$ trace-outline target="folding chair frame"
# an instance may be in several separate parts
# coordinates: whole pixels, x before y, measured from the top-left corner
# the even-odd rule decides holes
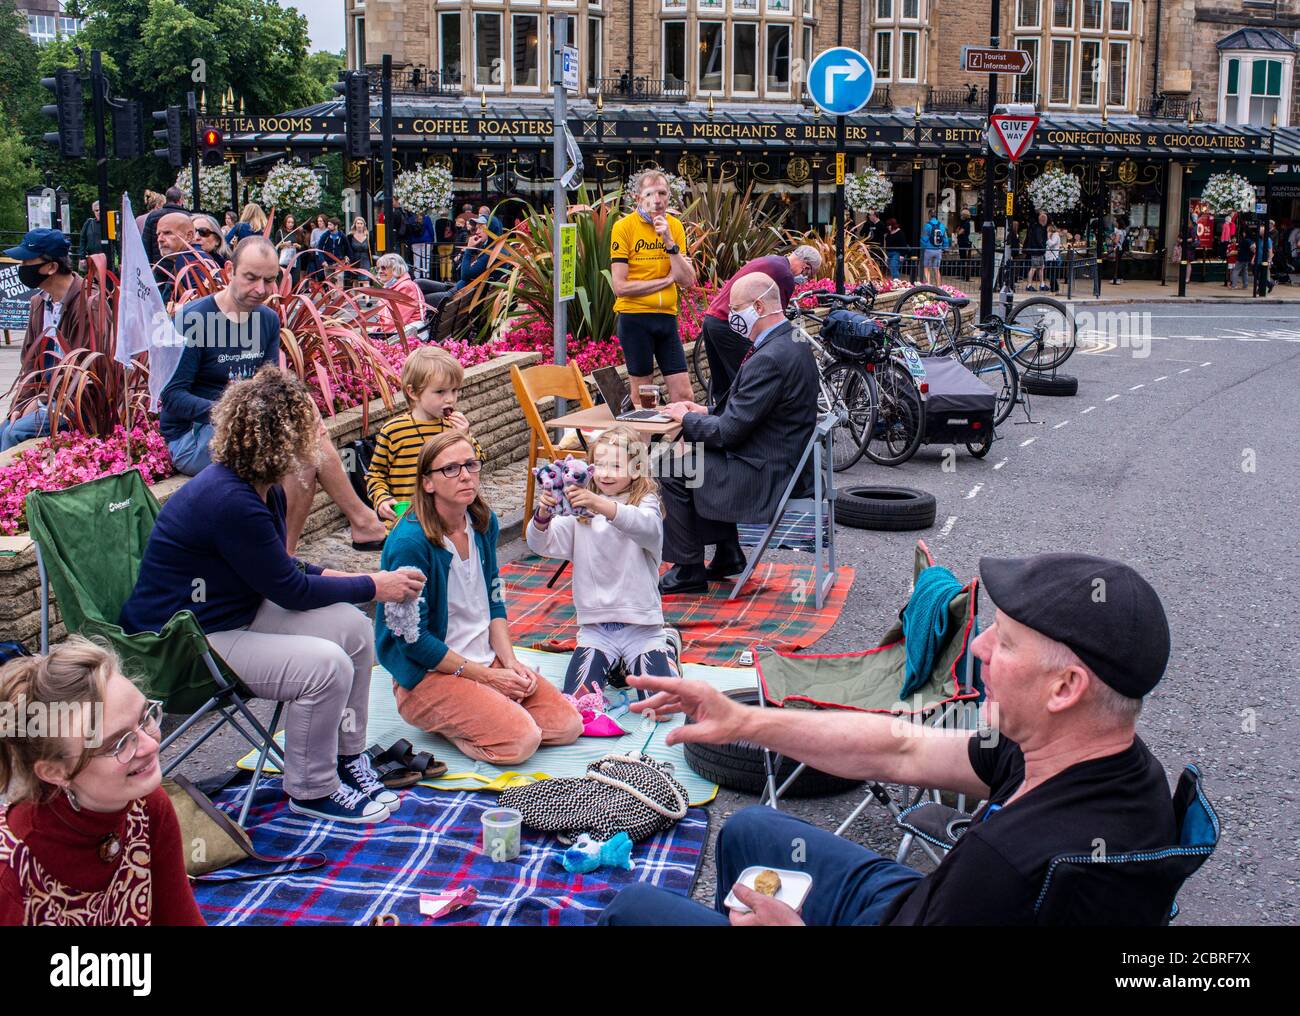
[[[277,702],[268,730],[251,711],[239,688],[223,674],[213,658],[210,648],[205,648],[202,659],[217,687],[217,692],[160,742],[160,754],[212,712],[220,715],[196,740],[163,766],[163,775],[169,774],[224,725],[230,724],[260,755],[239,816],[239,825],[245,824],[258,784],[263,776],[268,756],[273,753],[275,764],[283,771],[285,764],[283,753],[271,732],[278,726],[284,706],[284,702]],[[33,541],[38,569],[40,612],[40,647],[42,655],[49,653],[50,607],[49,581],[39,542]],[[250,734],[237,720],[240,715],[258,735]]]
[[[865,809],[874,801],[888,810],[896,822],[902,812],[927,796],[939,801],[939,790],[935,788],[903,787],[903,802],[901,807],[879,781],[871,781],[862,800],[834,832],[841,837]],[[783,757],[763,747],[766,784],[758,803],[779,810],[780,798],[808,766],[801,762],[778,787],[775,778]],[[976,729],[978,705],[974,700],[963,698],[936,704],[920,723],[937,728],[945,725],[951,715],[957,717],[962,725],[960,729]],[[907,833],[902,840],[896,855],[897,863],[904,863],[914,845],[918,843],[935,864],[940,864],[942,857],[929,842]],[[965,653],[966,660],[963,688],[974,688],[974,657],[967,645]],[[755,675],[760,708],[774,708],[767,703],[761,675]],[[978,627],[978,583],[971,594],[975,599],[971,606],[973,627]],[[958,807],[964,810],[966,797],[963,793],[958,798]]]
[[[550,437],[537,405],[538,400],[549,397],[559,397],[576,400],[584,410],[594,405],[585,380],[576,363],[571,361],[567,366],[535,365],[522,370],[517,366],[511,366],[510,372],[516,397],[529,429],[524,515],[525,526],[532,513],[535,491],[535,478],[533,471],[539,460],[555,461],[563,456]],[[564,454],[583,459],[588,457],[584,451],[565,449]],[[533,389],[538,378],[544,379],[538,392]]]
[[[837,578],[835,548],[835,501],[837,496],[834,483],[832,465],[833,430],[840,418],[833,414],[827,414],[820,419],[781,498],[773,517],[763,536],[748,556],[746,566],[736,581],[728,599],[736,599],[758,564],[787,512],[796,511],[813,514],[814,522],[815,602],[817,609],[821,609]],[[814,494],[812,498],[791,498],[792,494],[811,453],[814,465]]]

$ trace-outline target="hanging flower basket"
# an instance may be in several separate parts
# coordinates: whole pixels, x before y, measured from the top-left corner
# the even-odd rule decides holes
[[[394,181],[393,190],[394,200],[405,211],[432,217],[449,209],[453,195],[453,180],[450,171],[442,165],[431,165],[405,170]]]
[[[199,195],[201,207],[213,213],[217,213],[229,206],[231,194],[230,185],[230,171],[227,165],[209,167],[201,167],[199,173]],[[192,177],[190,168],[183,168],[177,175],[175,185],[185,195],[190,195],[192,190]]]
[[[1253,211],[1258,197],[1254,185],[1237,173],[1226,172],[1211,175],[1202,192],[1202,198],[1213,215],[1227,215],[1237,211]]]
[[[652,171],[663,175],[666,179],[670,195],[669,202],[670,211],[679,215],[686,207],[689,200],[689,184],[684,178],[672,173],[647,167],[646,169],[633,173],[624,189],[624,203],[630,212],[636,208],[640,182],[645,174]]]
[[[321,189],[318,177],[309,167],[293,163],[280,163],[271,170],[261,188],[262,199],[267,211],[271,208],[287,211],[302,212],[318,207],[321,199]]]
[[[850,174],[845,178],[845,201],[850,209],[856,212],[869,212],[880,213],[893,201],[893,183],[882,173],[872,167]]]
[[[1054,168],[1043,173],[1030,182],[1027,189],[1034,208],[1049,215],[1066,213],[1079,206],[1081,198],[1081,186],[1077,177],[1058,168]]]

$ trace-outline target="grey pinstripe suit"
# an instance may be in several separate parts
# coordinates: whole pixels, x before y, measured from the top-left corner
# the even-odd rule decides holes
[[[741,366],[732,385],[711,414],[687,414],[683,421],[683,440],[702,446],[701,484],[690,488],[682,477],[666,477],[659,481],[666,508],[664,560],[677,564],[702,563],[704,547],[736,538],[735,522],[769,522],[816,425],[818,391],[816,365],[810,348],[793,340],[791,324],[783,321],[762,337],[762,343]],[[806,496],[812,491],[812,471],[810,462],[794,496]]]

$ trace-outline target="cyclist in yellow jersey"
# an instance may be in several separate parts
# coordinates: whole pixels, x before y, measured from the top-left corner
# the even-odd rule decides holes
[[[677,325],[680,289],[696,285],[696,271],[683,249],[687,240],[680,219],[668,214],[669,188],[663,172],[647,171],[638,178],[636,209],[614,225],[611,242],[611,284],[616,297],[617,335],[624,352],[632,393],[641,385],[651,383],[656,360],[668,387],[668,402],[690,401],[693,395]]]

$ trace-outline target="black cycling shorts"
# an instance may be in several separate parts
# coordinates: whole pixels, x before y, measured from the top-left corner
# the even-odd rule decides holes
[[[647,377],[653,374],[656,360],[663,377],[683,373],[688,370],[684,351],[678,332],[676,315],[661,313],[620,313],[617,318],[616,333],[623,350],[629,375]]]

